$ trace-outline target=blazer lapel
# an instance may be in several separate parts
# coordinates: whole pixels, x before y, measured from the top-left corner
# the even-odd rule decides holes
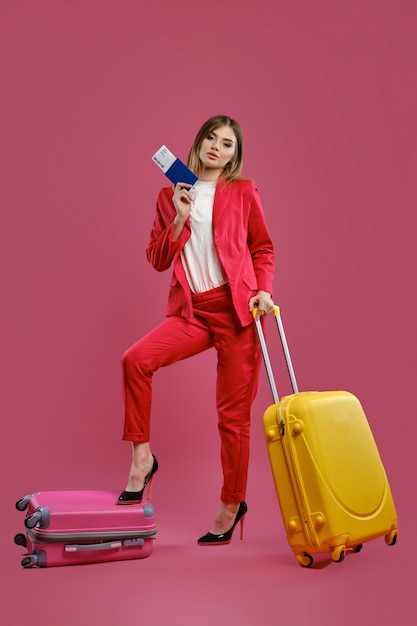
[[[217,185],[214,199],[213,210],[213,225],[217,228],[228,205],[229,204],[233,186],[232,184],[226,185],[223,180]]]

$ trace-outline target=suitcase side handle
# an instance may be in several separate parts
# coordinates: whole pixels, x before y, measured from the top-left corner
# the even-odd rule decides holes
[[[64,549],[66,553],[83,552],[102,551],[106,550],[119,549],[122,547],[122,540],[113,541],[100,543],[90,544],[66,544]]]
[[[89,544],[66,544],[64,550],[69,553],[80,552],[92,552],[119,549],[123,547],[127,548],[134,547],[142,547],[145,543],[144,538],[138,537],[128,539],[122,539],[113,541]]]
[[[252,311],[260,343],[268,378],[273,398],[275,403],[279,402],[279,397],[276,385],[270,360],[261,322],[257,315],[258,308],[254,308]],[[275,305],[273,310],[279,334],[292,387],[294,394],[299,392],[298,386],[286,337],[280,313],[280,307]]]

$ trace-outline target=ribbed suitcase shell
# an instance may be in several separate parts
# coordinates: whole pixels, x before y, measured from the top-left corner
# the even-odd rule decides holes
[[[342,391],[300,393],[285,397],[267,409],[263,419],[269,457],[281,511],[289,543],[298,561],[306,567],[312,564],[312,554],[330,552],[334,561],[342,560],[348,548],[359,549],[362,543],[383,536],[388,544],[395,543],[397,535],[397,516],[385,470],[366,417],[359,401],[353,394]]]
[[[288,541],[301,566],[308,567],[313,563],[312,554],[331,553],[333,561],[342,561],[348,549],[359,551],[364,542],[384,536],[387,545],[395,545],[398,533],[397,516],[385,469],[364,411],[357,397],[347,391],[299,392],[296,382],[278,306],[275,314],[288,368],[295,393],[279,400],[261,326],[257,319],[256,324],[272,391],[276,402],[265,411],[263,421],[269,458]]]
[[[26,496],[16,503],[16,507],[22,511],[26,510],[25,524],[26,528],[26,535],[20,534],[15,536],[15,542],[26,547],[28,554],[22,558],[22,566],[26,568],[37,566],[44,567],[143,558],[149,556],[153,548],[153,540],[157,532],[154,509],[145,498],[141,504],[125,506],[117,505],[118,491],[47,491]]]

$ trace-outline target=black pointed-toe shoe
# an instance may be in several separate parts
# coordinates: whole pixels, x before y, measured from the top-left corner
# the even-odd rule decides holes
[[[230,530],[224,533],[218,535],[213,533],[209,532],[198,540],[198,545],[204,546],[225,545],[230,543],[234,530],[236,526],[239,522],[241,523],[240,534],[240,539],[243,540],[243,529],[244,517],[247,512],[248,508],[246,502],[241,502],[238,509],[235,520]]]
[[[158,469],[158,464],[157,460],[153,454],[153,464],[150,472],[146,475],[143,488],[139,491],[123,491],[120,495],[118,499],[117,504],[121,505],[125,505],[138,504],[142,502],[144,490],[148,484],[148,498],[150,498],[151,493],[151,489],[154,475]]]

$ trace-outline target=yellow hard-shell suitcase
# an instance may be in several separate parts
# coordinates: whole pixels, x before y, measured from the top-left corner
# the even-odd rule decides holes
[[[274,313],[294,393],[279,400],[261,324],[253,312],[274,402],[266,411],[263,418],[267,448],[280,507],[289,543],[297,560],[303,567],[311,567],[314,554],[330,553],[333,560],[339,562],[343,560],[348,550],[359,552],[364,542],[383,536],[388,545],[395,545],[398,534],[397,516],[387,476],[368,422],[359,400],[352,394],[345,391],[299,392],[278,306],[274,308]]]

